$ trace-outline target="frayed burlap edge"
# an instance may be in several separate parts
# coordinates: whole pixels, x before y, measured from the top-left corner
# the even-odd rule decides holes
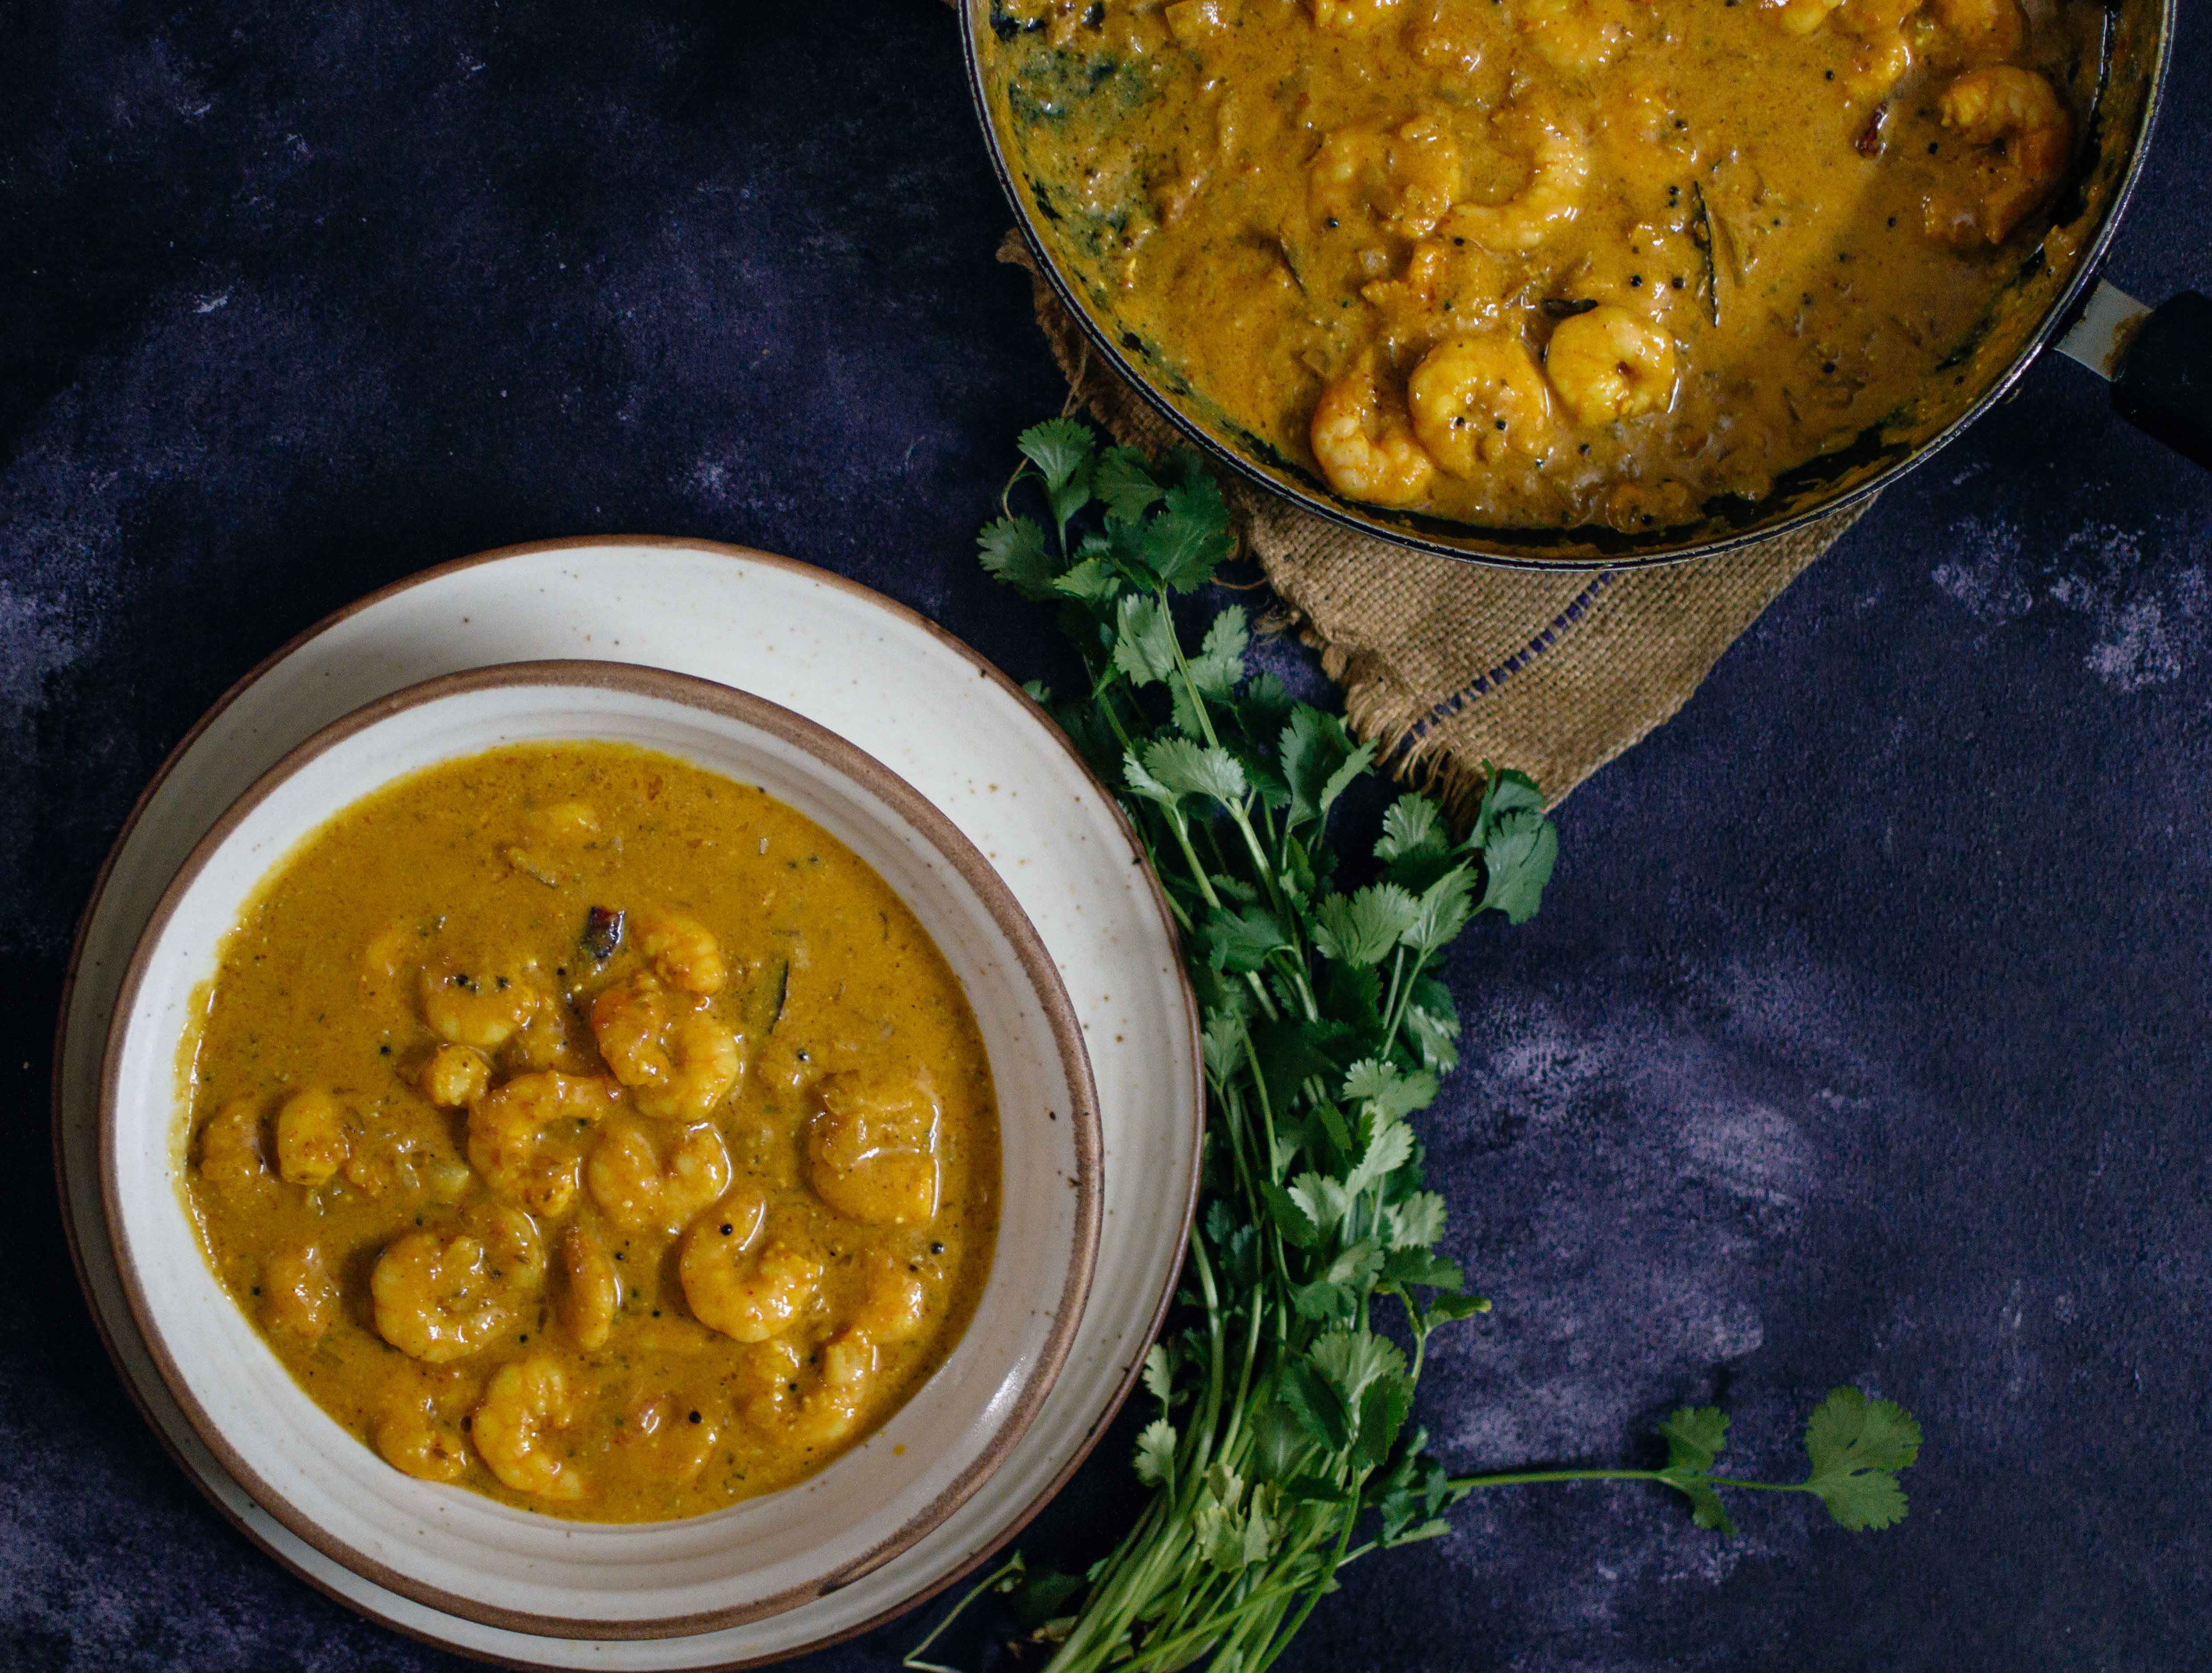
[[[1480,568],[1383,543],[1324,520],[1237,480],[1224,485],[1243,538],[1304,636],[1319,649],[1325,672],[1345,687],[1347,721],[1399,778],[1438,794],[1453,813],[1464,815],[1494,762],[1530,773],[1553,803],[1678,713],[1729,646],[1779,593],[1865,511],[1863,501],[1806,527],[1719,557],[1649,569],[1539,574]],[[998,258],[1030,273],[1038,322],[1073,392],[1115,440],[1155,452],[1180,440],[1172,425],[1101,360],[1041,274],[1018,232],[1009,232]]]

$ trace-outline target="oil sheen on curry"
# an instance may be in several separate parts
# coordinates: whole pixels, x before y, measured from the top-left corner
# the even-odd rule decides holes
[[[305,1391],[398,1470],[560,1516],[611,1522],[683,1518],[789,1485],[850,1447],[904,1402],[959,1339],[988,1275],[996,1229],[1000,1142],[992,1080],[978,1028],[956,976],[907,907],[866,864],[804,817],[755,788],[628,745],[517,745],[422,771],[340,812],[265,882],[225,943],[182,1066],[189,1113],[185,1191],[214,1269]]]
[[[1630,532],[1687,521],[1729,496],[1762,498],[1779,475],[1903,414],[2036,246],[2038,216],[2068,167],[2094,63],[2094,7],[2076,0],[1002,0],[988,48],[1038,202],[1116,322],[1150,341],[1200,403],[1350,499],[1499,528],[1604,524]]]

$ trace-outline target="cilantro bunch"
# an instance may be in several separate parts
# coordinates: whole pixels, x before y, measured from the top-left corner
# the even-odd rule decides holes
[[[1447,1204],[1425,1184],[1423,1147],[1412,1122],[1457,1062],[1458,1015],[1435,964],[1477,915],[1494,911],[1516,925],[1536,912],[1558,849],[1537,787],[1522,773],[1493,769],[1469,830],[1455,836],[1432,799],[1407,793],[1389,804],[1356,882],[1331,831],[1333,810],[1375,758],[1336,716],[1296,700],[1272,673],[1247,673],[1247,612],[1229,605],[1194,632],[1178,620],[1177,600],[1209,584],[1234,545],[1221,493],[1195,454],[1179,451],[1159,466],[1129,447],[1099,450],[1089,428],[1065,417],[1027,430],[1001,515],[978,540],[984,567],[1030,599],[1052,605],[1084,661],[1089,688],[1066,703],[1031,687],[1121,799],[1164,885],[1201,1010],[1208,1114],[1200,1212],[1176,1324],[1148,1353],[1143,1381],[1158,1410],[1136,1442],[1135,1470],[1152,1496],[1121,1543],[1082,1577],[1029,1573],[1018,1555],[969,1595],[997,1591],[1059,1670],[1212,1668],[1259,1673],[1275,1660],[1347,1561],[1445,1532],[1444,1512],[1478,1488],[1580,1479],[1653,1480],[1687,1495],[1698,1525],[1732,1532],[1719,1488],[1812,1492],[1845,1527],[1881,1528],[1905,1514],[1895,1472],[1913,1462],[1919,1431],[1898,1407],[1838,1388],[1814,1414],[1807,1437],[1814,1469],[1802,1484],[1754,1483],[1715,1475],[1729,1420],[1715,1408],[1682,1408],[1662,1427],[1669,1457],[1662,1469],[1562,1469],[1451,1478],[1407,1420],[1431,1335],[1489,1306],[1438,1251]],[[1011,496],[1026,484],[1042,500],[1042,519],[1015,512]]]

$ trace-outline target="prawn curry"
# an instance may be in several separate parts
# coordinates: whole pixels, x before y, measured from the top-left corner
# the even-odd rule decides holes
[[[310,1397],[400,1470],[557,1515],[610,1522],[686,1517],[783,1487],[821,1467],[892,1413],[947,1355],[973,1311],[993,1256],[1000,1170],[994,1086],[978,1028],[957,978],[908,910],[866,864],[800,815],[753,788],[623,745],[516,745],[421,772],[339,813],[264,885],[225,943],[184,1057],[185,1195],[212,1268]]]
[[[1182,397],[1346,498],[1491,527],[1667,528],[1765,496],[1781,475],[1903,417],[2037,250],[2039,216],[2066,169],[2096,76],[2100,9],[2087,0],[1000,0],[981,48],[1039,211],[1083,283]]]

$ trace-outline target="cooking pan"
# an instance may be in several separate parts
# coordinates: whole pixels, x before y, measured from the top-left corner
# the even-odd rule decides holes
[[[1912,405],[1869,428],[1849,444],[1782,475],[1764,499],[1714,498],[1691,523],[1630,534],[1603,528],[1531,529],[1484,527],[1353,502],[1337,495],[1308,466],[1237,424],[1189,384],[1158,346],[1117,320],[1113,288],[1054,198],[1066,191],[1030,157],[1024,122],[998,70],[1000,44],[1029,26],[1008,15],[1002,0],[963,0],[963,47],[970,87],[994,165],[1040,269],[1103,358],[1204,452],[1261,486],[1335,522],[1401,545],[1493,566],[1547,569],[1634,567],[1712,555],[1807,524],[1875,491],[1929,458],[2008,391],[2044,348],[2055,344],[2111,380],[2115,411],[2199,463],[2212,468],[2212,300],[2188,292],[2151,311],[2095,278],[2140,174],[2170,62],[2178,0],[2113,0],[2103,11],[2095,64],[2083,64],[2079,82],[2093,89],[2075,157],[2049,210],[2051,227]]]

